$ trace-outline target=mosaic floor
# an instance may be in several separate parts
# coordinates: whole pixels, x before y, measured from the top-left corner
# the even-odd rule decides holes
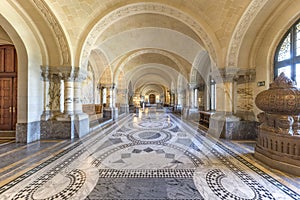
[[[15,150],[8,146],[0,146],[0,199],[72,199],[76,200],[83,199],[89,200],[112,199],[204,199],[212,200],[219,199],[280,199],[284,200],[293,199],[300,199],[300,185],[297,177],[282,178],[268,169],[256,162],[251,155],[253,148],[253,142],[236,144],[231,142],[212,139],[204,136],[191,124],[183,122],[180,118],[169,113],[159,112],[151,109],[124,117],[115,123],[102,128],[80,140],[74,141],[46,141],[25,146],[15,146]],[[13,154],[17,157],[9,158]]]

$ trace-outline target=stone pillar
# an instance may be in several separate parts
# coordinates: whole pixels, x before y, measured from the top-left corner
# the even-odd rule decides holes
[[[103,103],[103,88],[100,83],[99,85],[98,83],[97,87],[100,97],[99,96],[100,101],[99,104],[102,105]]]
[[[125,114],[129,113],[128,97],[128,90],[126,89],[117,89],[117,92],[118,96],[121,96],[120,103],[119,101],[120,105],[120,114],[127,113]]]
[[[80,94],[78,91],[81,88],[74,89],[74,72],[79,70],[78,68],[72,67],[49,67],[48,72],[49,82],[49,86],[48,94],[46,98],[49,98],[49,101],[47,100],[50,114],[50,118],[42,118],[40,127],[41,131],[41,139],[50,139],[54,138],[59,139],[69,139],[74,138],[79,136],[79,129],[75,128],[74,119],[74,103],[73,105],[74,97],[74,92],[79,98]],[[61,99],[62,95],[64,98],[63,114],[61,107]],[[79,105],[75,108],[80,111]],[[62,79],[64,80],[63,87],[62,86]]]
[[[220,137],[228,139],[239,139],[239,123],[240,119],[234,115],[234,106],[236,103],[235,91],[236,89],[236,82],[238,74],[239,68],[231,67],[220,70],[212,72],[213,79],[216,81],[216,110],[215,115],[211,116],[209,129],[208,132],[216,137]]]
[[[108,105],[104,108],[103,115],[104,118],[110,118],[114,120],[118,118],[118,108],[115,107],[116,90],[114,82],[113,84],[107,85],[107,92],[106,105]]]
[[[198,102],[198,88],[196,87],[194,91],[194,104],[195,108],[199,109],[198,108],[198,105],[199,107]]]
[[[66,116],[70,116],[74,114],[74,74],[73,70],[71,71],[64,71],[62,74],[63,79],[64,83],[64,113]]]
[[[193,83],[191,83],[189,84],[190,104],[187,115],[187,119],[194,120],[196,120],[196,122],[199,118],[198,108],[194,105],[196,105],[195,100],[196,96],[195,93],[197,85]]]
[[[113,107],[113,86],[109,86],[107,87],[106,88],[106,107]]]
[[[44,98],[43,105],[43,113],[41,117],[41,120],[48,120],[50,117],[50,113],[49,100],[50,102],[49,93],[49,85],[50,87],[49,80],[49,76],[50,76],[48,67],[41,67],[42,72],[41,74],[43,82],[44,89],[43,100]]]
[[[85,79],[87,74],[82,69],[81,71],[77,71],[75,75],[74,84],[74,112],[77,113],[82,113],[82,109],[81,92],[82,81]]]
[[[185,91],[183,90],[177,90],[177,111],[180,112],[182,111],[182,107],[184,106],[184,95],[183,95]]]
[[[189,103],[190,107],[191,108],[195,108],[195,90],[196,84],[191,84],[193,83],[189,84],[189,91],[190,99],[189,97],[190,101],[190,105]]]
[[[89,118],[87,114],[82,112],[81,90],[82,82],[86,77],[87,76],[87,72],[86,71],[82,69],[79,69],[75,71],[74,86],[74,115],[75,113],[74,120],[75,130],[76,136],[77,134],[79,138],[84,136],[85,135],[89,132]]]

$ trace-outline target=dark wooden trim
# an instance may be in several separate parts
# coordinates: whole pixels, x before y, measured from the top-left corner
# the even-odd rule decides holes
[[[9,73],[0,73],[0,78],[11,77],[17,77],[17,73],[15,72],[11,72]]]

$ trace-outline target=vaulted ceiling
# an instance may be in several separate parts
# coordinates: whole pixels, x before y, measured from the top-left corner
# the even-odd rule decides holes
[[[15,1],[6,1],[2,5],[14,7],[18,13],[22,13],[23,20],[34,30],[33,34],[40,39],[41,52],[43,65],[71,65],[86,68],[88,63],[92,66],[99,82],[104,73],[110,71],[112,78],[112,82],[117,83],[121,77],[125,79],[127,86],[130,81],[134,88],[144,88],[148,85],[168,88],[175,87],[192,81],[193,69],[197,70],[204,79],[209,71],[202,68],[210,68],[212,64],[220,68],[229,66],[242,67],[249,67],[249,61],[247,57],[250,53],[255,53],[255,47],[243,48],[257,43],[259,32],[267,31],[268,24],[274,23],[282,11],[287,8],[292,8],[296,1],[266,0],[146,0],[61,0],[17,0]],[[12,43],[10,37],[0,27],[0,43]],[[245,58],[237,62],[237,57]],[[2,12],[9,17],[3,8]],[[11,16],[11,20],[15,17]]]

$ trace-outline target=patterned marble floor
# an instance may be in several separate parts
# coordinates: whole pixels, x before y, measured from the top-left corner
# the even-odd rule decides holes
[[[218,140],[203,136],[192,123],[184,122],[177,116],[152,109],[136,114],[131,114],[121,119],[115,123],[102,128],[82,139],[75,141],[44,141],[28,145],[10,144],[0,146],[0,199],[84,199],[88,200],[113,199],[223,199],[300,199],[300,185],[299,177],[295,177],[274,171],[259,163],[252,157],[254,141],[234,142]]]

